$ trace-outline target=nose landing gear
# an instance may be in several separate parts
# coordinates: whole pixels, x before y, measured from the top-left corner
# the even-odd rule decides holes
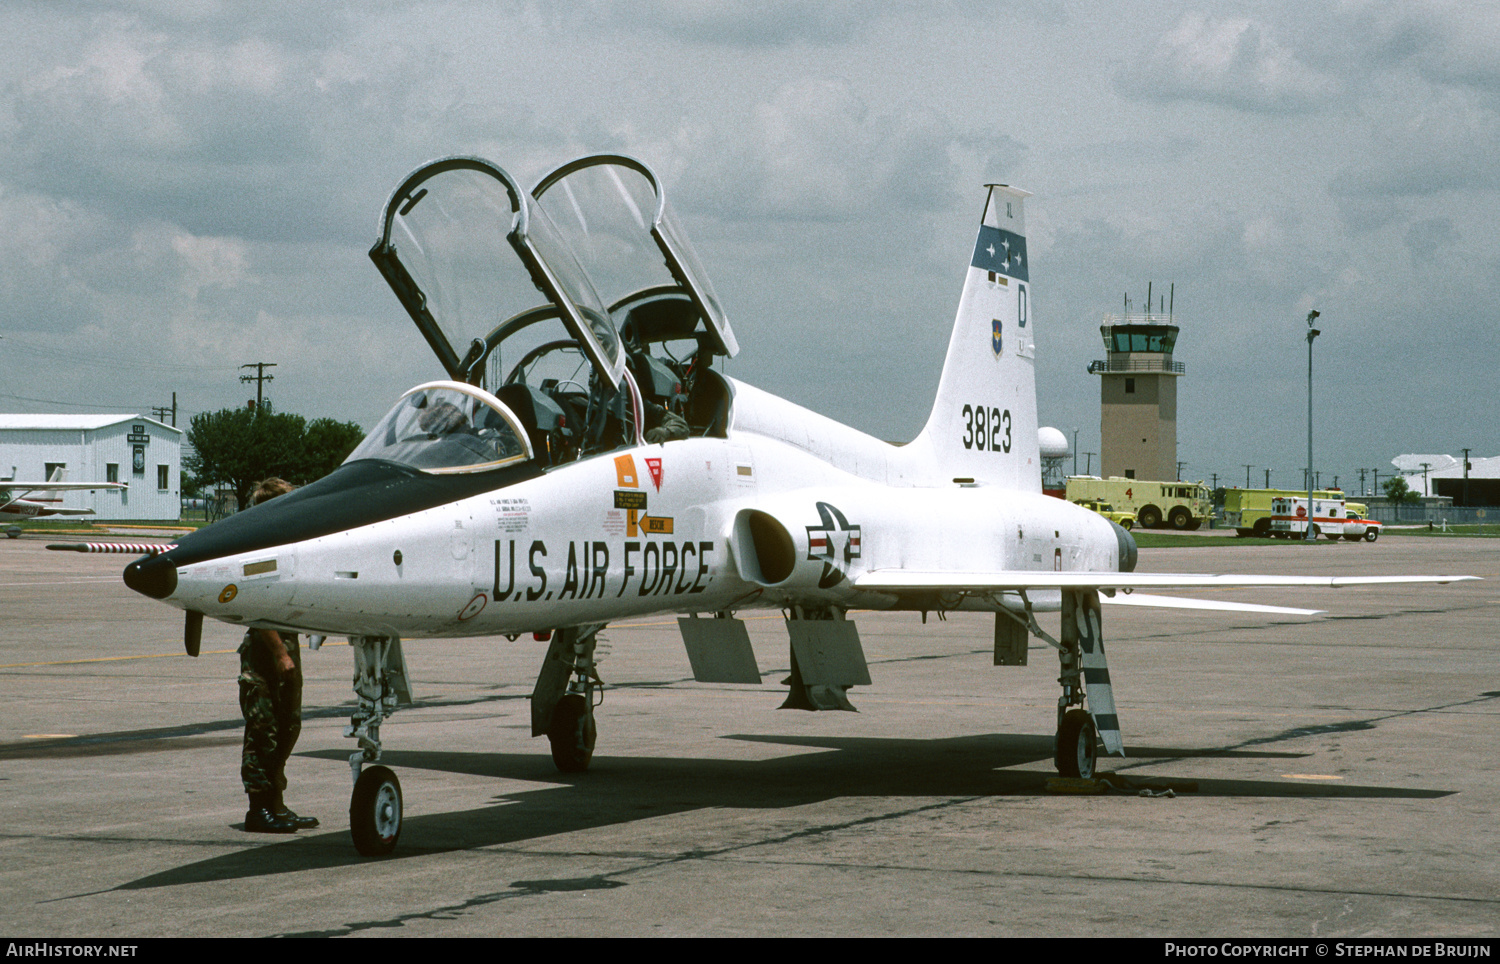
[[[350,828],[355,849],[363,856],[382,857],[392,853],[399,839],[403,814],[403,798],[399,780],[389,768],[378,765],[364,769],[364,764],[378,762],[381,754],[380,724],[402,704],[410,705],[412,701],[409,682],[399,637],[351,637],[356,669],[354,687],[358,704],[344,735],[358,740],[359,750],[349,756],[354,783],[350,806]]]

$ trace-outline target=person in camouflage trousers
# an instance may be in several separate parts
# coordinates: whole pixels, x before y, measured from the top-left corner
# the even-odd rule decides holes
[[[246,832],[289,833],[319,825],[317,818],[300,816],[285,806],[283,795],[286,787],[285,766],[300,733],[302,689],[300,652],[296,635],[261,629],[249,629],[239,649],[241,667],[238,681],[241,707],[246,723],[243,748],[241,774],[249,802],[245,823]],[[277,478],[258,483],[251,497],[254,505],[291,490],[291,485]]]

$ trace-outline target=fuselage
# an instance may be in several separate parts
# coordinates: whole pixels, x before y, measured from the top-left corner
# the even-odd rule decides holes
[[[786,606],[935,609],[996,608],[1006,600],[907,598],[856,591],[850,579],[879,568],[1115,571],[1120,561],[1114,527],[1093,512],[1035,493],[935,477],[919,446],[893,446],[741,383],[733,383],[733,415],[724,438],[693,438],[620,449],[537,471],[501,470],[488,488],[479,476],[458,483],[481,490],[430,505],[452,481],[352,462],[294,497],[285,496],[186,538],[172,552],[131,564],[126,581],[144,593],[227,622],[333,635],[440,637],[523,633],[663,612],[702,613]],[[342,526],[330,511],[355,521],[363,505],[378,519]],[[231,521],[234,531],[212,532]]]

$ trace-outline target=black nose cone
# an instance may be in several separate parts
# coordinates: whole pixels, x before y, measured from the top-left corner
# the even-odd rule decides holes
[[[140,559],[128,565],[124,571],[124,580],[127,586],[138,593],[157,599],[165,599],[171,596],[177,587],[176,563],[163,554]]]

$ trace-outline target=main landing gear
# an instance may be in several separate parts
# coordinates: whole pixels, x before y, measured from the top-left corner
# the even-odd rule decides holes
[[[390,854],[399,840],[403,810],[403,799],[399,780],[389,768],[377,765],[365,769],[363,764],[379,762],[381,752],[380,724],[402,704],[411,705],[411,691],[399,637],[351,637],[356,669],[354,687],[358,705],[343,735],[358,739],[359,750],[349,757],[354,783],[350,806],[350,829],[356,851],[365,856],[378,857]]]
[[[584,772],[589,767],[597,738],[597,729],[594,713],[596,697],[602,693],[602,682],[598,674],[595,654],[599,631],[606,625],[601,623],[563,629],[555,631],[532,695],[532,735],[537,736],[545,734],[548,738],[554,763],[560,771],[568,773]]]
[[[1058,700],[1054,763],[1062,777],[1092,779],[1096,772],[1100,741],[1108,753],[1123,755],[1123,747],[1105,655],[1098,592],[1093,589],[1063,589],[1061,639],[1054,639],[1037,624],[1028,600],[1025,619],[1008,611],[1003,613],[1058,650],[1062,693]]]

